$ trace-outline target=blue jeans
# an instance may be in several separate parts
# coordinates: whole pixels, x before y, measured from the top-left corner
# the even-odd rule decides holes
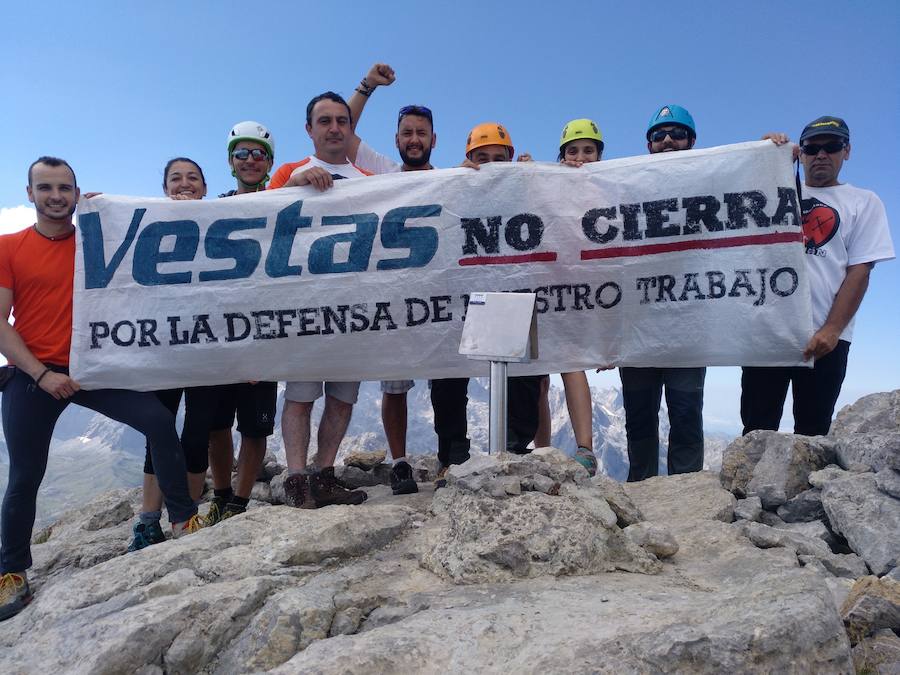
[[[630,465],[628,481],[637,481],[658,475],[659,451],[658,416],[664,387],[670,423],[667,465],[668,475],[703,470],[704,443],[702,414],[705,368],[619,368],[626,418],[627,445]]]
[[[153,393],[108,389],[76,392],[70,399],[57,400],[35,385],[30,376],[18,370],[2,392],[2,424],[10,459],[9,479],[0,514],[0,573],[21,572],[32,566],[30,543],[35,517],[37,493],[45,473],[52,433],[58,418],[70,402],[84,406],[130,426],[148,437],[160,487],[164,495],[171,523],[186,521],[198,511],[190,497],[184,458],[175,428],[174,417]],[[65,368],[53,367],[56,372],[66,372]]]

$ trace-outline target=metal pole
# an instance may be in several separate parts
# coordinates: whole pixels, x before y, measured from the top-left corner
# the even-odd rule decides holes
[[[498,453],[506,450],[507,440],[508,393],[507,388],[507,363],[500,361],[491,361],[490,392],[489,450],[489,454]]]

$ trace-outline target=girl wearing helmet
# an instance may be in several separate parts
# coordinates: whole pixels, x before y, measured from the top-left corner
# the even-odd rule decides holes
[[[584,371],[561,373],[570,419],[578,448],[574,458],[587,469],[591,476],[596,474],[598,463],[593,451],[591,394]],[[566,124],[560,138],[558,161],[568,166],[579,167],[586,163],[595,162],[601,159],[604,146],[601,131],[595,123],[588,119],[576,119]],[[535,442],[536,447],[550,444],[550,420],[548,392],[549,380],[545,378],[542,382],[540,406],[540,422]]]

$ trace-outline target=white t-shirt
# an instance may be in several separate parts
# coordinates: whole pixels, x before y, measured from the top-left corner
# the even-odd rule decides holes
[[[401,165],[386,156],[379,153],[366,143],[364,141],[360,141],[356,157],[356,164],[363,169],[374,174],[387,174],[401,171]]]
[[[831,187],[802,187],[801,209],[811,291],[813,322],[815,331],[823,326],[831,309],[835,297],[846,276],[846,268],[851,265],[889,260],[895,257],[884,205],[875,193],[847,184]],[[854,319],[851,319],[839,339],[851,341]]]
[[[332,164],[324,161],[313,155],[303,160],[302,165],[295,168],[292,172],[299,170],[302,171],[310,168],[316,166],[323,168],[334,176],[339,176],[343,178],[354,178],[367,176],[372,172],[367,173],[364,167],[359,167],[354,164],[349,162],[342,164]]]

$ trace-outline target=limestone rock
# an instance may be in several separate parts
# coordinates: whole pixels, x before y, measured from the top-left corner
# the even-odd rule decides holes
[[[355,467],[365,471],[371,471],[378,465],[384,462],[386,455],[386,451],[382,450],[369,452],[357,450],[349,453],[343,460],[345,466]]]
[[[884,468],[876,474],[876,485],[882,492],[895,498],[900,499],[900,472],[891,468]]]
[[[834,536],[823,521],[816,521],[789,523],[785,523],[774,526],[775,528],[798,533],[808,538],[821,540],[830,547],[836,544]]]
[[[826,517],[821,500],[821,491],[818,487],[801,492],[784,503],[777,508],[777,515],[784,521],[790,523],[800,523],[821,520]]]
[[[880,629],[888,629],[896,632],[900,630],[900,583],[891,580],[868,576],[860,579],[855,583],[840,611],[852,644]]]
[[[801,534],[767,526],[762,523],[747,523],[746,533],[751,542],[762,548],[782,547],[791,548],[799,554],[810,555],[817,557],[830,555],[831,551],[827,544],[820,540],[807,537]]]
[[[655,524],[643,522],[634,524],[624,528],[623,532],[633,543],[650,552],[660,559],[671,557],[678,552],[678,544],[674,536],[667,529]]]
[[[897,565],[900,554],[900,501],[884,493],[877,488],[875,475],[870,473],[856,475],[843,479],[826,483],[822,490],[822,501],[832,529],[844,537],[853,551],[862,557],[875,575],[884,575]]]
[[[751,521],[759,521],[762,511],[762,505],[760,499],[756,494],[746,498],[737,500],[734,509],[734,515],[736,519]]]
[[[828,482],[850,476],[850,474],[838,465],[831,464],[818,471],[811,472],[808,477],[809,484],[815,488],[822,488]]]
[[[355,465],[345,465],[343,466],[335,466],[334,473],[337,482],[344,487],[351,490],[361,488],[374,486],[380,484],[380,480],[372,471],[364,470]]]
[[[644,520],[644,516],[627,494],[622,484],[600,472],[591,479],[591,483],[599,489],[602,495],[616,514],[619,526],[623,528]]]
[[[416,455],[408,458],[410,465],[413,470],[414,476],[417,482],[434,482],[440,469],[440,462],[435,454],[427,454],[425,455]]]
[[[487,583],[539,576],[594,573],[623,568],[651,573],[659,571],[658,562],[641,549],[630,544],[615,525],[616,517],[603,499],[583,500],[567,495],[552,496],[530,491],[509,499],[495,499],[481,492],[473,493],[451,486],[436,492],[432,509],[444,521],[439,535],[420,560],[426,568],[456,583]]]
[[[559,493],[560,488],[560,484],[549,477],[539,474],[523,477],[521,484],[521,490],[541,492],[545,494],[555,495]]]
[[[854,554],[833,554],[827,555],[797,555],[802,565],[816,564],[821,567],[823,571],[836,577],[855,580],[868,574],[868,569],[863,560]]]
[[[263,482],[257,482],[252,486],[250,499],[271,504],[274,503],[272,495],[272,491],[269,483]]]
[[[890,392],[871,394],[860,399],[853,404],[845,407],[839,412],[832,426],[830,434],[837,442],[837,458],[840,465],[846,467],[855,463],[867,464],[876,472],[888,467],[900,468],[894,465],[900,457],[900,389]]]
[[[695,526],[695,520],[718,520],[729,524],[733,519],[733,513],[736,500],[732,494],[722,488],[717,475],[709,471],[703,471],[663,477],[653,477],[640,482],[625,483],[623,487],[628,496],[640,510],[646,520],[666,523],[673,530]]]
[[[765,509],[773,510],[807,489],[809,473],[825,467],[834,460],[834,443],[826,437],[809,437],[791,434],[782,434],[770,432],[765,436],[761,436],[760,441],[765,443],[766,447],[760,459],[753,469],[752,476],[746,487],[747,494],[758,494]]]
[[[288,477],[288,472],[286,471],[274,476],[269,483],[269,490],[271,503],[276,505],[285,504],[284,480]]]
[[[724,449],[720,476],[722,487],[742,498],[747,496],[746,488],[753,475],[753,470],[764,454],[769,436],[777,432],[758,430],[737,438]]]
[[[727,672],[850,672],[852,668],[848,642],[830,595],[817,578],[797,571],[785,577],[767,577],[760,568],[753,583],[698,588],[663,576],[638,577],[639,586],[632,583],[633,575],[614,574],[595,577],[540,579],[494,586],[487,592],[480,587],[456,587],[442,605],[420,611],[399,622],[370,631],[317,641],[272,672],[334,675],[346,673],[447,672],[509,673],[684,672],[708,674]]]
[[[852,649],[852,655],[854,667],[857,673],[876,673],[880,675],[900,675],[900,638],[892,631],[884,629],[876,632],[874,636],[862,640]]]

